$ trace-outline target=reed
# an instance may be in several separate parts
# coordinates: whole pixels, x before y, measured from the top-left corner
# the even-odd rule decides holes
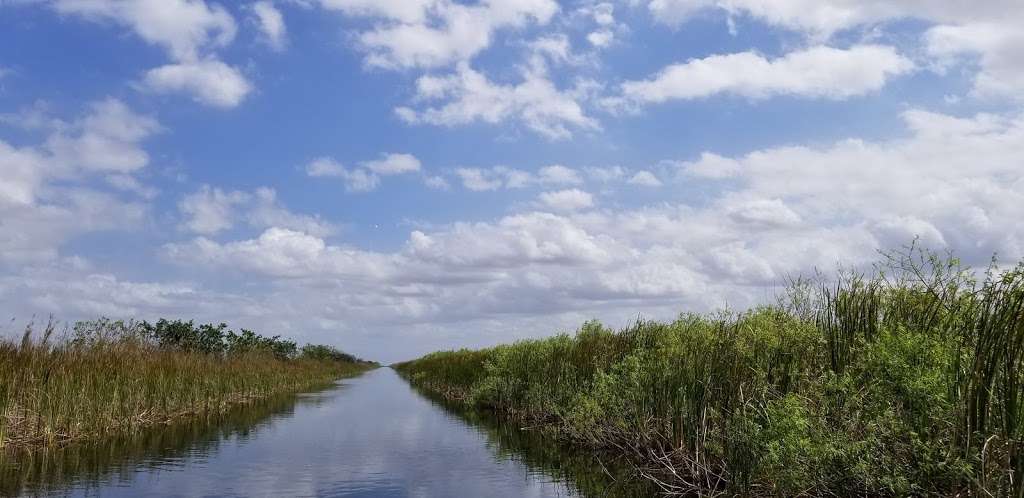
[[[103,320],[80,323],[57,339],[53,322],[47,325],[35,341],[33,327],[28,325],[20,342],[0,341],[0,457],[4,450],[67,444],[72,441],[129,433],[150,425],[166,424],[186,417],[224,412],[228,407],[276,394],[306,389],[376,366],[360,360],[346,361],[300,354],[284,340],[242,333],[251,340],[244,348],[225,327],[199,326],[177,327],[181,337],[204,337],[206,347],[218,341],[236,347],[205,350],[161,340],[160,327],[144,323]]]
[[[596,453],[610,452],[631,458],[638,473],[668,495],[819,496],[876,496],[937,495],[1024,497],[1024,269],[1024,264],[999,271],[995,265],[980,279],[954,259],[912,246],[886,255],[871,274],[844,272],[826,284],[797,279],[779,303],[738,313],[686,314],[670,323],[640,322],[617,332],[590,321],[576,333],[481,350],[441,352],[393,366],[412,383],[479,410],[494,410],[498,415]]]

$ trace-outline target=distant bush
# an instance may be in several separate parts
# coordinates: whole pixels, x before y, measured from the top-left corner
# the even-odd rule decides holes
[[[281,360],[301,358],[329,361],[374,364],[328,345],[306,345],[299,349],[296,342],[282,339],[278,336],[267,337],[246,329],[241,329],[237,332],[230,330],[225,323],[196,325],[193,321],[159,319],[156,323],[129,321],[117,321],[105,318],[78,322],[74,325],[71,340],[73,344],[88,345],[121,341],[129,341],[149,344],[162,349],[198,353],[223,357],[250,354],[269,354]]]

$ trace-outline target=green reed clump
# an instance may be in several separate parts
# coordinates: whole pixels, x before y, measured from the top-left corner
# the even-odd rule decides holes
[[[325,346],[306,347],[300,355],[293,343],[250,333],[235,334],[222,326],[194,326],[189,322],[126,322],[104,319],[76,324],[72,332],[54,341],[54,324],[47,325],[39,340],[33,340],[32,326],[27,327],[21,342],[0,341],[0,448],[58,445],[75,440],[134,431],[145,426],[167,423],[182,417],[218,413],[232,405],[279,393],[301,390],[376,366]],[[312,352],[334,351],[335,355],[323,356]],[[250,342],[239,343],[238,336]]]
[[[856,496],[955,495],[1024,497],[1024,264],[1010,270],[992,268],[981,281],[955,259],[912,247],[888,254],[871,275],[846,272],[827,284],[797,279],[781,303],[738,313],[686,314],[671,323],[639,322],[617,333],[590,321],[576,333],[481,350],[441,352],[395,366],[410,382],[479,409],[485,409],[596,452],[629,456],[639,473],[668,494],[771,496],[824,495]]]

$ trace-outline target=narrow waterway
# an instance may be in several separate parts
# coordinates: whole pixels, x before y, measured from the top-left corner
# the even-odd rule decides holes
[[[572,454],[525,432],[450,410],[418,393],[393,371],[383,367],[317,392],[272,399],[217,418],[148,431],[130,438],[77,446],[41,453],[0,456],[0,494],[67,496],[320,496],[389,497],[525,497],[621,496],[627,493],[615,485],[601,465],[585,456]]]

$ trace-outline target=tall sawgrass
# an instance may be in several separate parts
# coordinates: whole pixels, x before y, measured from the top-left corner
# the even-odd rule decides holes
[[[648,478],[667,494],[742,495],[963,495],[1024,497],[1024,266],[1000,270],[994,266],[980,278],[951,257],[933,254],[913,247],[888,254],[872,273],[842,272],[836,279],[795,280],[779,303],[739,313],[687,314],[670,323],[641,322],[617,332],[590,321],[576,333],[482,350],[437,353],[394,366],[413,383],[592,450],[630,456],[641,476]]]
[[[239,347],[234,350],[202,350],[185,345],[169,343],[153,332],[159,328],[145,323],[101,321],[78,323],[73,332],[67,331],[58,338],[52,322],[35,339],[31,325],[27,328],[20,342],[0,341],[0,449],[59,445],[73,441],[129,432],[148,426],[167,423],[185,417],[222,412],[230,406],[275,394],[305,389],[375,366],[369,362],[341,360],[301,354],[296,350],[282,356],[277,338],[251,341],[251,347]],[[199,333],[205,326],[193,329],[211,345],[213,335]],[[262,337],[251,333],[250,339]]]

